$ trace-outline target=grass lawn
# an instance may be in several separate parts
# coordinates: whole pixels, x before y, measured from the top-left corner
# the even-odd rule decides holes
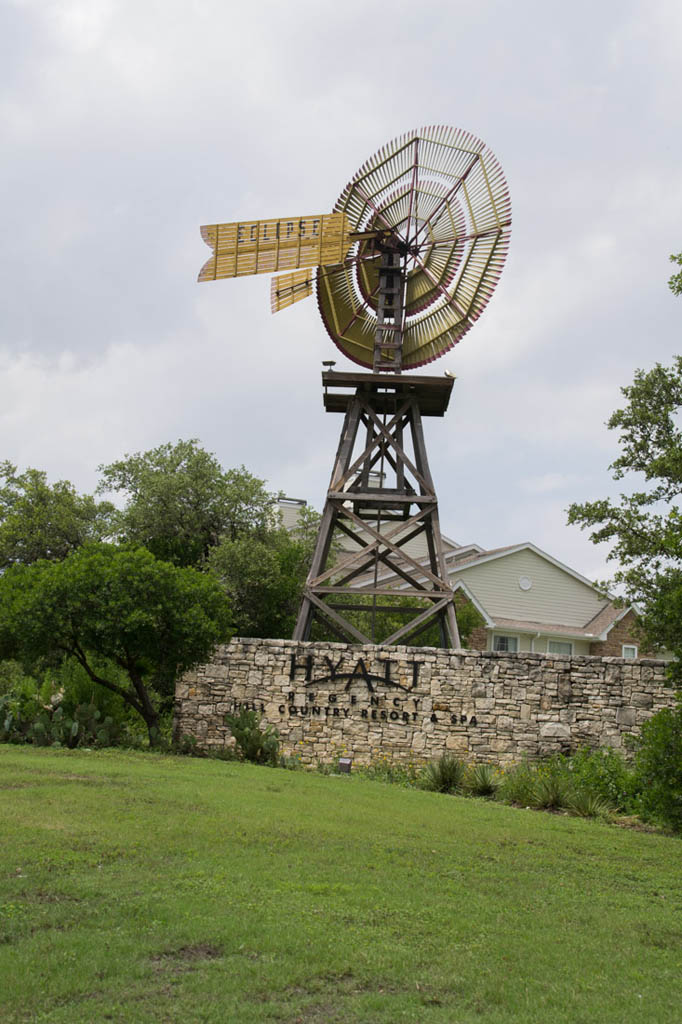
[[[328,777],[238,764],[119,752],[72,752],[2,746],[0,750],[0,1021],[9,1022],[318,1022],[437,1022],[613,1024],[682,1021],[682,841],[663,836],[624,830],[594,822],[388,786],[354,777]]]

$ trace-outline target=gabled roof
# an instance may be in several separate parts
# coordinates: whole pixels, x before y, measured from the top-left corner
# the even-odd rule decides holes
[[[494,629],[508,631],[514,633],[539,634],[543,636],[550,634],[555,634],[562,637],[595,641],[602,638],[586,627],[581,627],[573,625],[553,624],[539,622],[498,617],[493,624]]]
[[[524,542],[519,544],[502,547],[485,551],[478,555],[474,555],[462,562],[457,562],[453,569],[457,571],[513,554],[525,550],[529,550],[544,559],[582,583],[594,590],[596,589],[594,583],[549,554],[530,542]],[[605,597],[609,600],[613,600],[613,596],[607,593]]]
[[[465,545],[458,545],[452,550],[445,549],[444,553],[448,564],[453,564],[463,562],[484,553],[484,549],[478,544],[473,543]],[[444,536],[442,540],[447,540]]]
[[[599,638],[605,640],[611,629],[631,610],[630,606],[620,607],[616,607],[613,603],[609,603],[606,607],[601,610],[586,624],[585,629],[595,634],[599,635]]]

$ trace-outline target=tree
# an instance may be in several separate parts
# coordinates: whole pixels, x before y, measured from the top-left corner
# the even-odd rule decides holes
[[[668,284],[670,289],[674,295],[682,295],[682,270],[670,277]],[[682,267],[682,253],[670,255],[670,261]]]
[[[254,534],[245,533],[235,538],[226,537],[210,551],[207,562],[208,568],[227,591],[233,611],[235,632],[241,636],[260,637],[290,637],[293,631],[301,600],[302,592],[312,557],[320,516],[305,505],[300,512],[296,529],[290,533],[280,526]]]
[[[643,488],[621,496],[616,504],[608,499],[570,505],[567,521],[594,530],[589,537],[594,543],[609,542],[613,545],[608,557],[619,565],[612,582],[621,585],[627,600],[637,605],[641,612],[641,626],[645,641],[653,647],[664,646],[682,658],[682,514],[678,505],[682,491],[682,434],[679,424],[679,414],[682,407],[682,357],[677,356],[669,369],[658,364],[649,372],[637,371],[632,385],[621,389],[628,405],[612,414],[606,426],[620,431],[621,454],[610,467],[615,481],[636,473],[644,483]]]
[[[31,565],[13,565],[0,578],[0,656],[18,658],[27,663],[46,658],[56,663],[72,656],[95,683],[118,695],[144,718],[152,746],[158,742],[159,700],[172,698],[178,675],[207,660],[215,646],[231,636],[229,601],[222,588],[207,574],[161,561],[142,548],[88,543],[59,562],[39,561]],[[104,676],[101,665],[107,661],[118,665],[128,679],[127,686],[116,680],[113,673]]]
[[[29,564],[39,559],[60,560],[87,541],[104,539],[111,534],[114,508],[109,502],[97,502],[92,496],[78,495],[70,483],[64,480],[50,485],[44,472],[30,468],[18,475],[17,467],[6,461],[0,464],[0,569],[16,564]]]
[[[159,558],[180,566],[199,566],[224,535],[233,540],[247,533],[262,534],[271,526],[274,496],[267,491],[263,481],[253,476],[244,468],[224,471],[214,456],[201,448],[196,440],[165,444],[146,452],[125,456],[122,460],[98,467],[102,477],[98,492],[117,492],[126,496],[126,505],[117,518],[118,539],[144,546]]]

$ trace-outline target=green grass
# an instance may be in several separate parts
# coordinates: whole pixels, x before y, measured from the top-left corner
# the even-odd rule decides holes
[[[130,753],[40,750],[0,747],[0,1020],[66,1022],[339,1022],[481,1022],[485,1024],[679,1022],[682,1003],[682,843],[678,840],[571,818],[381,784],[356,777],[330,777],[237,764]]]

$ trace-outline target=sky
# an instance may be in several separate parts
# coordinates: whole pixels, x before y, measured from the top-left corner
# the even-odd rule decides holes
[[[604,426],[636,369],[669,362],[680,349],[682,302],[667,289],[671,253],[682,250],[682,6],[678,0],[577,0],[570,5],[549,0],[360,3],[294,0],[233,5],[217,0],[4,0],[0,6],[0,381],[0,459],[45,470],[50,480],[69,479],[81,492],[95,489],[98,465],[181,438],[196,438],[228,468],[243,465],[272,488],[322,508],[341,420],[323,411],[320,375],[323,359],[337,359],[336,370],[356,368],[331,343],[312,299],[271,316],[267,276],[197,285],[197,273],[209,253],[199,234],[199,224],[329,212],[347,181],[373,152],[408,129],[439,123],[466,129],[484,140],[502,164],[512,196],[512,238],[505,270],[485,313],[457,347],[419,373],[457,374],[448,415],[426,421],[427,443],[445,534],[459,543],[475,542],[487,548],[530,541],[591,579],[604,578],[606,552],[565,521],[569,503],[617,493],[607,468],[617,454],[617,437]]]

